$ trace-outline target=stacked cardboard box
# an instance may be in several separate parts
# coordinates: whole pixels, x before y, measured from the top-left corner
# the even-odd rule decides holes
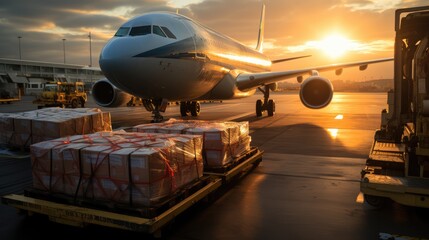
[[[249,122],[220,122],[191,120],[182,120],[170,119],[170,120],[162,123],[144,124],[133,127],[130,131],[135,132],[158,133],[166,133],[200,135],[203,137],[203,145],[204,167],[207,168],[219,168],[234,162],[237,156],[250,149],[251,138],[249,135]]]
[[[4,113],[0,113],[0,144],[4,144],[10,142],[12,138],[13,132],[14,134],[13,127],[13,116],[15,116],[14,114]]]
[[[98,109],[94,108],[64,109],[60,108],[47,108],[28,112],[18,113],[0,113],[0,144],[6,144],[19,147],[29,147],[31,144],[77,134],[87,134],[102,131],[111,131],[111,122],[110,113],[106,112],[102,112]]]
[[[31,145],[31,153],[33,176],[33,187],[50,193],[58,193],[82,199],[115,202],[135,206],[150,206],[170,196],[180,189],[201,177],[203,172],[202,149],[202,140],[201,136],[169,134],[128,133],[124,131],[117,131],[113,132],[102,132],[89,135],[80,135],[43,142]]]

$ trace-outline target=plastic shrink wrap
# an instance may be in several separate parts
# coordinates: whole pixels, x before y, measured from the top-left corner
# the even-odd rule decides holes
[[[201,135],[203,138],[203,145],[204,167],[207,168],[216,168],[223,167],[231,163],[233,163],[237,156],[250,149],[251,138],[249,135],[249,124],[247,121],[243,122],[218,122],[194,120],[183,120],[169,119],[171,120],[161,123],[143,124],[131,128],[130,131],[137,132],[175,134],[182,134]]]
[[[42,142],[31,145],[31,153],[33,180],[34,188],[50,193],[61,194],[80,199],[111,202],[133,206],[151,206],[165,199],[202,177],[203,172],[202,149],[202,137],[194,135],[132,133],[123,131],[103,132],[87,135],[80,135]]]
[[[83,108],[73,109],[51,108],[42,109],[28,112],[16,113],[0,113],[0,144],[4,144],[17,147],[29,147],[31,144],[77,134],[88,134],[103,131],[112,131],[110,113],[106,112],[102,112],[96,108]]]

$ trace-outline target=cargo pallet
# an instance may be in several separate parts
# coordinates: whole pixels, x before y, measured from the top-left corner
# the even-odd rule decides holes
[[[205,171],[201,181],[203,184],[195,183],[171,199],[163,202],[158,208],[144,209],[133,209],[136,211],[127,211],[127,209],[115,209],[99,208],[91,206],[78,205],[62,201],[57,196],[50,199],[45,196],[38,196],[37,192],[31,191],[26,191],[24,195],[11,194],[2,197],[2,203],[15,208],[29,215],[38,214],[48,216],[49,220],[59,223],[79,227],[84,227],[88,225],[97,225],[151,234],[157,237],[161,237],[162,229],[179,215],[197,203],[204,199],[209,199],[211,195],[219,191],[234,180],[242,177],[258,166],[262,159],[263,151],[253,146],[248,152],[246,152],[236,159],[235,164],[225,167],[222,172],[219,169],[210,171]]]

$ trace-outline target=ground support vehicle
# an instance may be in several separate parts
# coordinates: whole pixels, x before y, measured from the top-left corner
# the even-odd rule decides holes
[[[379,207],[389,199],[405,205],[429,208],[429,49],[429,6],[404,9],[397,9],[395,16],[395,27],[396,33],[394,67],[394,89],[388,92],[388,110],[383,110],[381,117],[381,129],[375,132],[374,142],[362,173],[360,186],[367,202],[371,205]]]
[[[49,107],[68,107],[72,108],[83,107],[87,101],[87,95],[84,89],[84,82],[75,82],[71,83],[63,82],[56,82],[54,83],[47,83],[44,88],[42,94],[32,103],[39,105],[38,108]]]
[[[236,179],[243,177],[259,164],[262,160],[263,152],[255,147],[253,147],[236,159],[235,163],[220,169],[212,169],[205,171],[201,180],[196,182],[177,194],[166,200],[154,208],[146,208],[134,209],[119,208],[106,205],[100,205],[95,208],[94,203],[88,204],[84,202],[76,202],[72,199],[66,199],[55,196],[49,196],[41,194],[31,189],[26,191],[24,195],[9,195],[2,197],[2,203],[14,207],[28,215],[39,214],[48,216],[50,220],[58,223],[82,227],[90,224],[141,232],[152,234],[159,237],[163,227],[170,223],[177,216],[202,200],[207,200],[214,194],[221,191]]]

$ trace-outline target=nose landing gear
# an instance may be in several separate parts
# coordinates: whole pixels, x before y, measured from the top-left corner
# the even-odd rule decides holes
[[[270,99],[269,98],[269,93],[270,89],[268,85],[266,85],[265,84],[264,89],[260,88],[257,88],[264,94],[264,98],[263,101],[259,99],[256,102],[256,116],[258,117],[262,116],[262,113],[267,110],[268,116],[273,116],[275,113],[275,104],[274,100]]]
[[[197,101],[189,101],[185,102],[180,102],[180,112],[182,117],[185,117],[189,115],[187,114],[191,114],[193,116],[198,116],[200,112],[201,108],[200,103]]]
[[[151,122],[153,123],[162,122],[164,119],[162,115],[161,116],[161,112],[165,112],[168,105],[168,100],[166,99],[145,99],[141,102],[143,102],[143,105],[147,111],[151,111],[153,115],[152,116],[153,120]]]

